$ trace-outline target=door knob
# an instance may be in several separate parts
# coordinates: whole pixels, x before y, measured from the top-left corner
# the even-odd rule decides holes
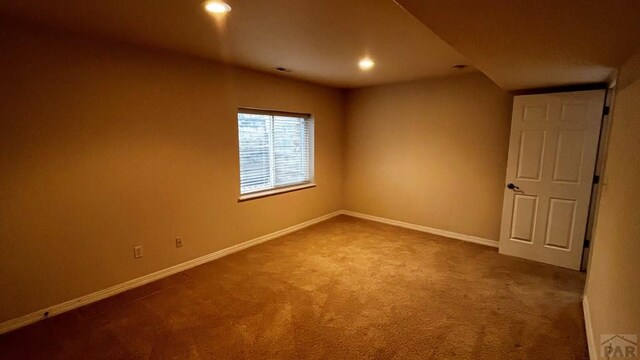
[[[519,187],[516,185],[512,183],[508,183],[507,186],[508,189],[515,190],[519,190]]]

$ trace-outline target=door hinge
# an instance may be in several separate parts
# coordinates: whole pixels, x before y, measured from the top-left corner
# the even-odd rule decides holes
[[[609,115],[610,111],[610,107],[609,106],[605,106],[603,109],[603,116]]]
[[[589,248],[590,246],[590,240],[586,239],[584,241],[583,247],[585,248]]]
[[[593,178],[593,184],[599,184],[600,182],[600,176],[598,175],[594,175]]]

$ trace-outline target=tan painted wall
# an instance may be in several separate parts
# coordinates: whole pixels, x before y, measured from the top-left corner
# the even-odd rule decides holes
[[[590,310],[594,341],[599,347],[601,334],[640,334],[640,89],[640,51],[621,69],[613,110],[612,122],[602,188],[595,228],[593,251],[589,266],[586,293]]]
[[[498,240],[508,147],[512,97],[481,74],[477,73],[455,77],[411,82],[349,91],[347,105],[347,138],[345,150],[345,177],[344,200],[346,209],[354,211],[489,239]]]
[[[343,199],[347,209],[491,239],[498,239],[502,193],[507,153],[511,97],[479,73],[444,79],[411,82],[350,91],[347,96],[337,90],[163,52],[4,22],[0,26],[0,81],[0,173],[0,243],[0,322],[105,288],[343,208]],[[236,115],[237,106],[255,107],[314,113],[316,124],[315,175],[319,187],[239,204]],[[132,247],[139,244],[145,247],[145,258],[133,260]],[[185,248],[175,250],[174,237],[184,236]]]
[[[341,208],[344,95],[341,91],[181,56],[119,44],[103,43],[69,34],[33,29],[8,22],[0,23],[0,200],[0,322],[102,289],[334,211]],[[315,171],[318,187],[238,204],[239,188],[236,107],[243,106],[312,113],[315,117]],[[133,245],[144,245],[144,258],[133,260]],[[185,248],[175,249],[174,236],[184,236]]]

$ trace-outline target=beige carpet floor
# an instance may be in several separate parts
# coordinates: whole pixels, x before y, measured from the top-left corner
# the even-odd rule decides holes
[[[342,216],[102,301],[0,336],[0,359],[537,359],[588,359],[581,304],[584,274],[498,254],[497,249],[348,217]]]

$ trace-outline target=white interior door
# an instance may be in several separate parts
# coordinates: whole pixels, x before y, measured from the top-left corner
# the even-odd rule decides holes
[[[579,270],[581,261],[597,152],[605,94],[605,90],[516,96],[514,100],[499,249],[501,253],[573,269]]]

